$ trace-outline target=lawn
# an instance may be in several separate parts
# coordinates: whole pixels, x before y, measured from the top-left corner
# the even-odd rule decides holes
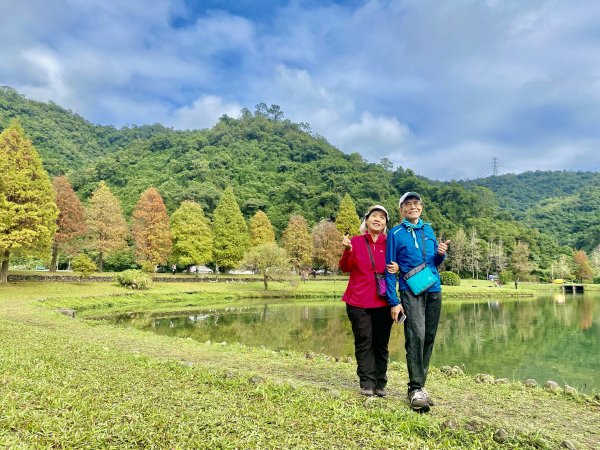
[[[466,375],[450,375],[433,368],[428,386],[437,403],[428,415],[414,414],[405,403],[406,367],[395,362],[390,369],[390,397],[366,400],[357,394],[354,361],[336,360],[325,355],[312,355],[245,347],[238,344],[198,343],[189,339],[171,338],[81,318],[102,311],[136,309],[225,307],[259,301],[265,294],[259,281],[251,283],[156,283],[149,292],[134,293],[111,283],[13,283],[0,287],[0,446],[11,448],[430,448],[532,448],[561,448],[565,439],[579,449],[600,447],[600,400],[594,397],[525,387],[522,383],[479,383]],[[310,301],[325,297],[337,302],[346,283],[316,281],[296,284],[276,283],[267,295],[286,294],[290,301]],[[78,310],[75,320],[54,312],[57,307],[73,307]],[[500,427],[508,433],[503,443],[495,442],[494,435]],[[460,288],[478,290],[496,289],[476,284]]]

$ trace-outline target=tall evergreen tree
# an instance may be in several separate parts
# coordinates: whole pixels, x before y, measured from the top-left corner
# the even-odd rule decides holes
[[[360,220],[356,210],[355,204],[349,194],[346,193],[340,203],[335,223],[338,230],[342,235],[349,233],[351,235],[359,235]]]
[[[282,238],[282,246],[290,255],[292,264],[295,269],[300,270],[310,267],[312,256],[312,238],[308,229],[308,224],[306,220],[303,216],[297,214],[290,217],[287,228],[284,230]]]
[[[112,193],[104,181],[101,181],[91,197],[86,214],[89,231],[90,241],[90,248],[98,252],[98,270],[101,272],[103,268],[104,257],[126,247],[127,243],[128,229],[119,201]]]
[[[163,199],[158,191],[155,188],[151,187],[141,194],[133,214],[132,234],[135,246],[136,260],[140,265],[146,265],[152,268],[159,264],[165,264],[172,252],[172,239],[169,227],[169,219]]]
[[[30,140],[26,138],[22,127],[16,122],[12,122],[0,135],[0,283],[6,283],[10,255],[16,252],[22,255],[45,255],[50,248],[55,231],[58,212],[50,179],[42,166],[41,159]]]
[[[57,223],[58,230],[55,235],[52,250],[52,260],[50,266],[50,271],[56,271],[57,267],[59,250],[66,250],[69,254],[77,253],[77,249],[72,246],[77,238],[84,236],[88,230],[85,220],[85,211],[84,207],[72,188],[70,183],[66,176],[57,176],[52,181],[52,186],[54,191],[59,212]]]
[[[250,245],[250,240],[248,232],[248,227],[240,209],[231,186],[227,186],[213,214],[213,258],[218,272],[219,268],[226,269],[234,268],[242,259],[246,251]]]
[[[275,234],[271,223],[267,215],[260,209],[250,220],[250,233],[251,245],[254,246],[270,242],[275,242]]]
[[[208,220],[205,216],[201,206],[195,202],[191,201],[184,201],[178,209],[172,214],[170,226],[173,240],[173,251],[172,258],[175,263],[181,265],[188,267],[192,265],[203,265],[210,261],[212,257],[212,231]]]

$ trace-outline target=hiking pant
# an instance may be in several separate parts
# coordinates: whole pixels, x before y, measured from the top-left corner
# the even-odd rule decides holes
[[[354,337],[355,355],[357,363],[357,374],[362,388],[383,388],[387,385],[388,347],[392,323],[392,319],[389,306],[374,308],[361,308],[347,304],[347,313],[352,325],[352,329]]]
[[[400,297],[406,316],[404,324],[406,357],[409,379],[408,388],[409,392],[425,386],[431,356],[438,325],[441,310],[442,298],[442,292],[428,292],[415,296],[411,291],[400,291]]]

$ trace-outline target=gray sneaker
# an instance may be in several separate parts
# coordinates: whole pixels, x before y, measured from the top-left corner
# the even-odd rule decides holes
[[[384,386],[383,388],[376,388],[374,392],[375,392],[375,396],[376,395],[379,397],[386,397],[387,395],[387,390]]]
[[[366,396],[373,396],[374,394],[374,389],[369,387],[361,387],[360,390],[360,394]]]
[[[427,400],[429,406],[434,406],[434,402],[433,401],[430,397],[428,393],[425,388],[423,388],[421,389]]]
[[[416,389],[408,393],[408,400],[411,408],[416,411],[423,412],[428,412],[430,408],[427,398],[424,393],[422,389]]]

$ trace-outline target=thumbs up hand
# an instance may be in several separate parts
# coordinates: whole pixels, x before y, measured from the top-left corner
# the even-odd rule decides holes
[[[439,242],[437,251],[438,255],[442,256],[447,252],[448,248],[449,245],[451,241],[449,240],[447,240],[443,242]]]
[[[348,234],[344,234],[342,244],[347,250],[351,251],[352,250],[352,246],[351,241]]]

